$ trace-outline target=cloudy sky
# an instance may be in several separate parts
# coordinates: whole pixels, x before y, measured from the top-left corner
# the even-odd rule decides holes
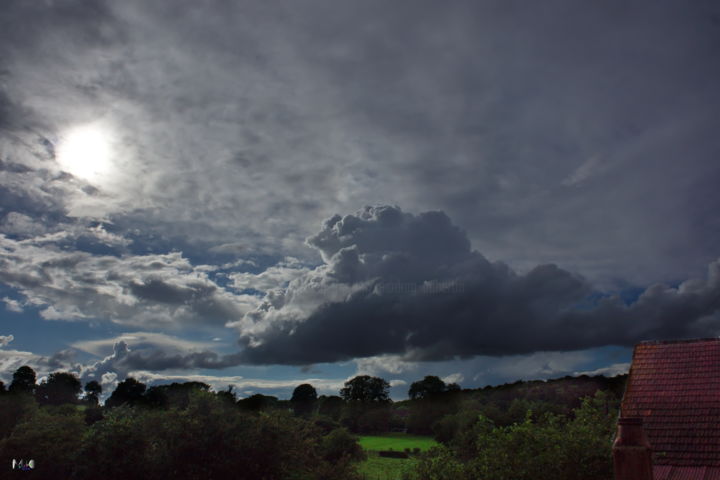
[[[220,389],[233,384],[241,396],[257,392],[287,397],[295,385],[309,381],[322,393],[335,393],[345,380],[361,372],[381,376],[392,382],[394,398],[404,398],[409,383],[431,373],[467,387],[588,372],[616,373],[626,370],[633,344],[641,340],[720,335],[720,7],[713,1],[618,0],[480,1],[197,1],[5,0],[0,15],[0,378],[8,384],[14,370],[26,363],[43,375],[60,369],[103,382],[107,391],[129,374],[148,383],[201,379]]]

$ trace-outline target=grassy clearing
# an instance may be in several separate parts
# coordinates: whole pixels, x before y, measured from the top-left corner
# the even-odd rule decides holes
[[[406,447],[410,449],[419,448],[424,451],[438,444],[431,437],[412,435],[401,433],[388,433],[383,435],[373,436],[361,436],[359,442],[368,455],[367,459],[358,466],[358,470],[366,480],[400,480],[404,471],[413,469],[417,461],[414,457],[403,459],[380,457],[377,452],[381,450],[387,450],[404,451]]]
[[[358,472],[363,475],[366,480],[398,480],[402,478],[403,471],[412,469],[418,460],[412,458],[408,459],[400,459],[381,457],[375,452],[371,451],[367,452],[368,458],[358,466]]]
[[[406,448],[414,449],[419,448],[423,451],[427,450],[432,447],[439,445],[431,437],[403,434],[405,433],[390,433],[379,436],[361,436],[359,442],[363,449],[367,451],[393,450],[398,451],[402,451]]]

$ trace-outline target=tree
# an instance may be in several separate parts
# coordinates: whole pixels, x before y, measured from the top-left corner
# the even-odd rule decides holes
[[[0,394],[2,394],[6,392],[5,386],[4,382],[0,381]]]
[[[341,397],[333,395],[334,396],[322,396],[318,399],[320,404],[318,409],[318,413],[322,415],[326,415],[336,421],[340,419],[344,405],[344,401]]]
[[[34,370],[28,366],[22,366],[17,369],[13,375],[13,380],[9,388],[9,391],[15,393],[26,393],[33,394],[36,386],[36,374]]]
[[[232,385],[228,385],[227,389],[217,392],[216,396],[226,402],[233,404],[237,401],[237,398],[233,388],[236,388]]]
[[[144,399],[146,404],[155,407],[166,408],[170,408],[174,407],[182,409],[187,408],[191,392],[196,391],[208,391],[210,387],[207,383],[193,382],[180,383],[174,382],[170,384],[153,386],[148,389],[145,393]]]
[[[131,405],[140,403],[143,399],[143,395],[146,389],[146,385],[129,376],[125,381],[121,381],[105,403],[106,407],[115,407],[123,404],[127,404]]]
[[[79,395],[82,389],[81,383],[75,375],[67,372],[56,372],[50,374],[36,389],[35,395],[38,403],[49,405],[60,405],[66,403],[76,403]]]
[[[37,409],[37,404],[31,396],[25,395],[13,395],[8,394],[0,396],[0,453],[2,450],[2,439],[10,435],[16,425],[23,422],[28,418],[32,416]],[[4,459],[0,457],[0,463]]]
[[[270,409],[277,405],[278,401],[277,397],[271,396],[267,396],[260,394],[255,394],[249,397],[241,399],[236,402],[239,407],[245,410],[252,411],[258,411]]]
[[[611,445],[616,419],[617,404],[604,392],[598,392],[596,396],[583,398],[581,406],[573,411],[573,419],[547,412],[535,421],[531,411],[527,412],[524,421],[505,426],[494,426],[491,421],[481,416],[473,423],[472,414],[461,413],[451,418],[446,417],[437,427],[438,434],[442,429],[449,448],[439,450],[420,460],[413,479],[447,479],[452,478],[467,479],[520,480],[603,480],[612,477],[612,462]],[[453,476],[445,476],[449,466],[454,469]]]
[[[340,389],[340,394],[345,401],[352,401],[364,403],[384,403],[389,401],[389,386],[388,382],[381,378],[377,377],[373,377],[366,375],[360,375],[344,383],[344,388]]]
[[[425,376],[423,380],[417,381],[412,383],[407,395],[412,399],[417,399],[430,398],[446,391],[448,386],[437,376]]]
[[[93,380],[86,383],[85,388],[86,395],[85,397],[87,401],[91,404],[96,405],[99,403],[99,397],[102,392],[102,387],[97,381]]]
[[[29,460],[30,455],[37,461],[35,472],[26,472],[36,477],[50,480],[71,478],[73,469],[77,463],[77,453],[86,430],[86,426],[80,412],[74,408],[58,407],[58,410],[52,409],[36,409],[13,429],[6,440],[1,442],[0,457],[4,465],[8,465],[12,458]],[[3,473],[2,478],[8,478]]]
[[[317,393],[315,388],[309,384],[302,384],[297,387],[294,390],[290,401],[296,414],[301,415],[306,415],[312,412],[314,405],[317,400]]]

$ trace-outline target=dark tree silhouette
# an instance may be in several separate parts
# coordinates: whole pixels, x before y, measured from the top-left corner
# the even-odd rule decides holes
[[[437,376],[425,376],[423,380],[413,382],[408,392],[410,399],[416,399],[429,398],[446,391],[448,386]]]
[[[127,379],[119,383],[117,387],[105,403],[106,407],[115,407],[124,404],[128,404],[133,405],[142,402],[144,393],[146,389],[146,385],[129,376]]]
[[[258,411],[268,409],[273,407],[277,405],[278,401],[277,397],[271,396],[267,396],[260,394],[254,394],[252,396],[238,400],[237,405],[242,408],[249,411]]]
[[[446,385],[446,391],[449,392],[458,392],[462,390],[460,385],[456,383],[451,383]]]
[[[340,394],[345,401],[352,401],[366,403],[381,403],[389,401],[389,386],[388,382],[381,378],[377,377],[373,377],[366,375],[360,375],[344,383],[344,388],[340,389]]]
[[[192,381],[182,383],[174,382],[171,384],[152,386],[145,393],[145,400],[148,405],[161,408],[176,407],[182,409],[187,408],[189,401],[191,391],[208,391],[210,386],[205,383]]]
[[[301,415],[306,415],[311,413],[317,399],[317,393],[315,388],[309,384],[302,384],[297,387],[294,390],[290,401],[296,414]]]
[[[217,397],[221,399],[230,403],[236,403],[237,399],[234,389],[235,388],[233,385],[229,385],[226,390],[223,390],[216,393]]]
[[[86,383],[85,388],[86,395],[85,396],[86,400],[91,404],[96,405],[99,403],[99,397],[102,392],[102,387],[97,381],[93,380]]]
[[[0,381],[0,394],[2,394],[6,392],[5,386],[4,382]]]
[[[67,372],[56,372],[50,374],[36,389],[35,396],[39,404],[58,405],[66,403],[76,403],[79,395],[82,389],[82,384],[75,375]]]
[[[17,369],[13,375],[13,380],[9,388],[9,391],[15,393],[26,393],[33,394],[36,387],[36,374],[34,370],[28,366],[22,366]]]
[[[345,403],[341,397],[332,395],[334,396],[321,396],[319,400],[320,406],[319,404],[318,414],[329,416],[335,420],[339,420]]]

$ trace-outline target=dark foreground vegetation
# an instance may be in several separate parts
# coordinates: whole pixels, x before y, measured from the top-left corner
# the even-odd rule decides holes
[[[101,407],[98,400],[102,393],[99,383],[89,382],[83,389],[78,379],[69,373],[54,373],[37,386],[34,372],[26,366],[18,369],[8,390],[0,382],[0,466],[0,478],[77,479],[250,479],[257,480],[362,479],[358,466],[368,458],[358,442],[357,435],[402,433],[432,437],[441,445],[425,451],[407,448],[399,454],[381,454],[392,462],[405,462],[405,480],[476,479],[515,480],[612,479],[610,444],[625,377],[567,377],[555,380],[526,382],[469,390],[430,376],[411,385],[408,400],[394,403],[388,398],[388,382],[377,377],[359,376],[347,382],[338,396],[318,396],[311,384],[298,385],[289,401],[259,394],[238,400],[231,389],[213,393],[207,384],[191,382],[149,387],[131,378],[121,382]],[[10,471],[12,459],[35,459],[35,470],[28,472]]]

